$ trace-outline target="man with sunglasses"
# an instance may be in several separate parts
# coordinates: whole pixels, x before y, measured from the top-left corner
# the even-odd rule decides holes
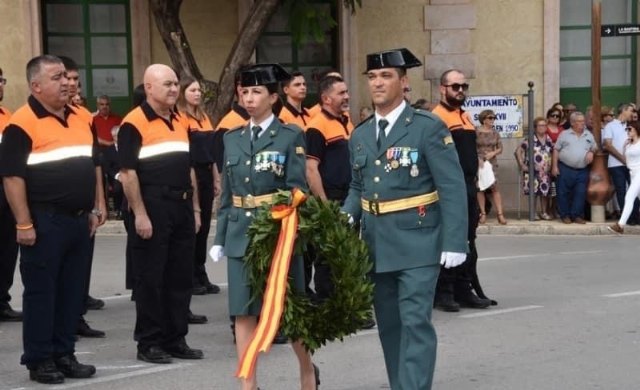
[[[11,299],[9,292],[13,282],[18,252],[18,246],[15,239],[16,235],[15,222],[13,215],[6,200],[2,184],[0,181],[0,321],[22,321],[22,313],[17,311],[13,310],[9,303]],[[0,105],[0,143],[2,138],[2,134],[11,116],[11,112]],[[4,87],[7,81],[3,76],[3,72],[0,67],[0,103],[3,99],[4,93]]]
[[[479,216],[477,197],[477,187],[478,157],[476,143],[476,131],[469,115],[461,108],[465,101],[469,85],[464,74],[460,71],[455,69],[450,69],[443,73],[440,80],[440,88],[441,102],[431,111],[442,119],[450,130],[464,175],[467,193],[468,215],[468,226],[467,237],[469,244],[469,250],[466,261],[459,266],[451,268],[442,268],[439,277],[436,292],[434,307],[447,312],[458,312],[461,306],[472,308],[486,308],[491,305],[492,301],[484,296],[477,277],[476,266],[478,257],[475,242]],[[476,291],[481,297],[477,296],[472,290],[474,280],[476,287]]]
[[[627,140],[626,123],[630,121],[634,111],[634,107],[630,104],[620,104],[617,108],[617,118],[608,123],[603,129],[602,138],[603,149],[609,153],[607,166],[615,189],[616,198],[621,211],[624,207],[625,197],[627,186],[630,182],[630,175],[626,165],[624,154],[624,147]],[[638,202],[636,201],[632,211],[631,217],[628,223],[633,225],[638,223]]]

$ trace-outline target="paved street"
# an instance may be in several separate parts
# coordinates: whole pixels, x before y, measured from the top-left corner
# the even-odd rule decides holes
[[[434,386],[435,390],[501,390],[638,389],[640,378],[637,367],[640,356],[640,269],[637,236],[512,236],[484,235],[479,238],[480,274],[485,291],[500,304],[487,310],[465,309],[458,313],[433,312],[439,339],[438,359]],[[193,297],[193,312],[209,315],[209,324],[191,326],[188,341],[191,346],[204,349],[207,359],[200,361],[181,361],[168,365],[151,365],[136,360],[132,331],[134,323],[134,308],[124,287],[124,236],[102,236],[97,239],[91,295],[106,298],[106,309],[90,312],[87,318],[93,327],[107,331],[106,339],[81,339],[76,346],[79,359],[96,365],[99,373],[91,380],[68,380],[61,386],[40,386],[28,380],[27,370],[18,364],[21,350],[21,324],[0,323],[0,389],[66,388],[115,389],[237,389],[234,383],[235,357],[226,311],[226,287],[221,294]],[[316,353],[314,360],[321,370],[322,390],[364,390],[387,389],[384,365],[375,328],[330,345]],[[296,361],[290,347],[275,345],[267,356],[261,356],[258,374],[262,390],[298,390]],[[215,264],[209,262],[208,267],[215,283],[226,284],[225,261]],[[12,294],[14,307],[21,307],[21,283],[17,274]]]

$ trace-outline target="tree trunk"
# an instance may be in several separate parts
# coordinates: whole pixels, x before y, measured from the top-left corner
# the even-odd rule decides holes
[[[210,115],[212,120],[217,123],[226,113],[230,109],[235,92],[235,74],[241,66],[248,63],[254,51],[258,39],[273,14],[276,10],[280,3],[280,0],[255,0],[248,16],[243,25],[231,50],[221,74],[219,82],[219,95],[212,110]]]
[[[179,77],[187,75],[199,80],[204,92],[205,110],[210,116],[212,123],[217,124],[222,117],[229,111],[235,94],[235,74],[242,65],[248,63],[255,49],[257,40],[267,24],[271,16],[280,4],[280,0],[255,0],[247,18],[244,23],[228,56],[218,83],[204,78],[196,62],[187,38],[182,27],[179,14],[182,0],[149,0],[154,19],[167,50],[173,66]]]

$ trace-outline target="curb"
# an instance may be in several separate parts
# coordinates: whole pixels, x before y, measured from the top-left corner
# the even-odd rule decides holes
[[[523,220],[509,220],[508,225],[501,225],[494,221],[490,221],[487,223],[479,226],[477,230],[477,235],[565,235],[614,236],[617,235],[606,228],[613,222],[601,223],[588,223],[583,225],[575,224],[564,224],[558,221],[536,221],[532,222]],[[98,229],[97,235],[127,235],[122,221],[110,220]],[[640,226],[625,226],[625,235],[640,235]],[[212,236],[216,228],[216,223],[214,219],[211,224],[211,228]]]

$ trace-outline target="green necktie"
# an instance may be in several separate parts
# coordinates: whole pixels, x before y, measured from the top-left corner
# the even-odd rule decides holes
[[[389,123],[386,119],[381,119],[378,121],[379,133],[378,131],[377,146],[379,150],[380,150],[386,138],[386,135],[385,130]]]
[[[254,143],[258,138],[259,134],[262,130],[263,129],[259,126],[253,126],[251,130],[252,130],[252,143]]]

